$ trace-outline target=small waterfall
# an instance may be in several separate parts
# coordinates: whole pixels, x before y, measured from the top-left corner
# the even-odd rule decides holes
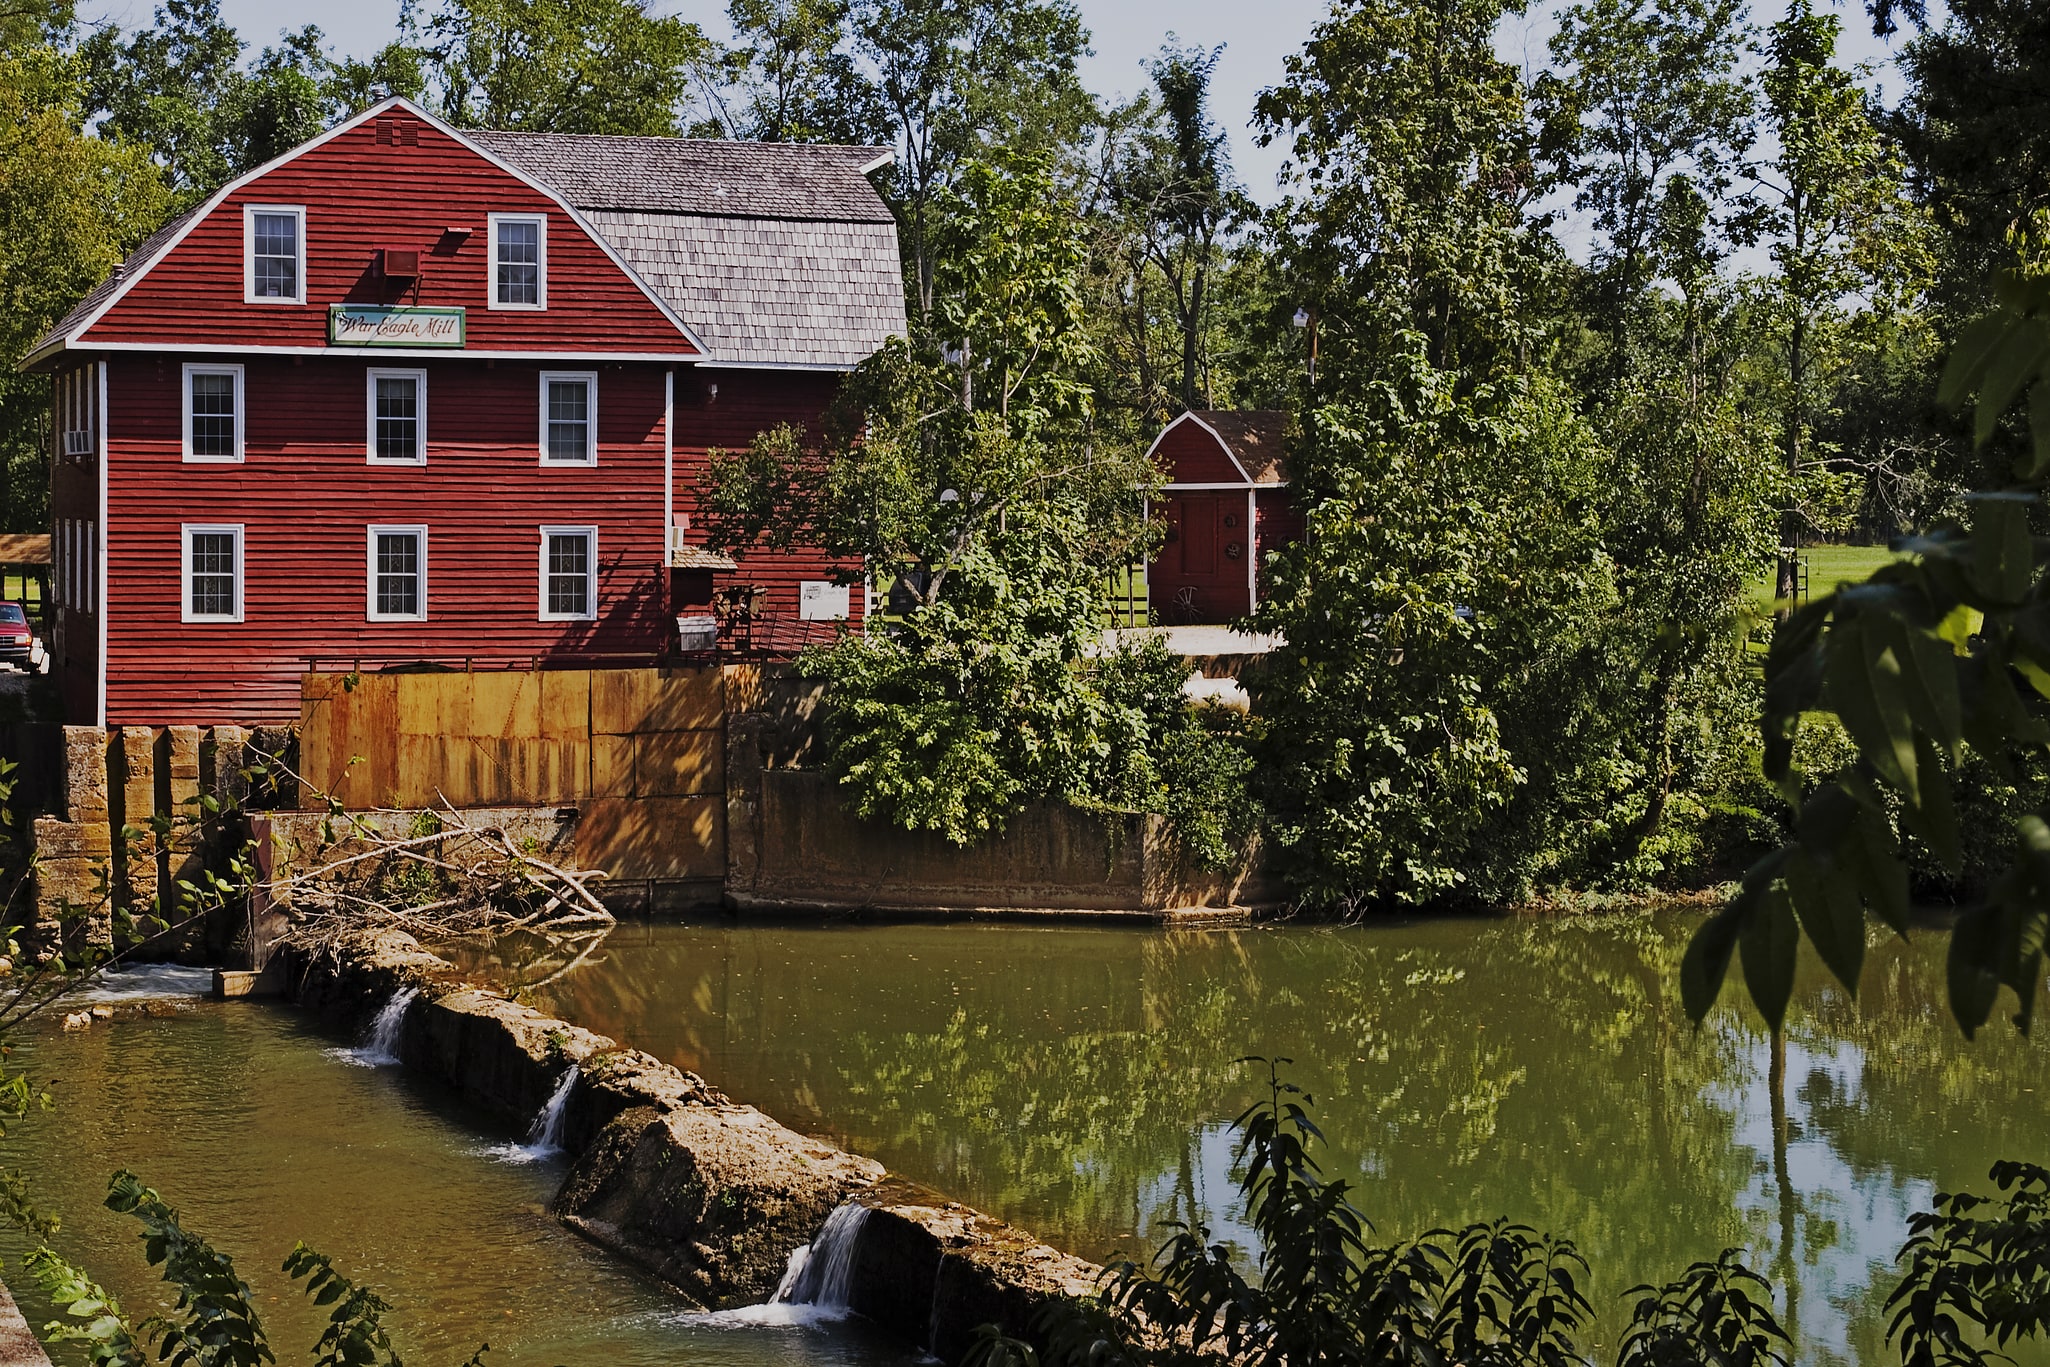
[[[580,1075],[579,1065],[571,1064],[564,1071],[549,1099],[533,1119],[526,1143],[507,1143],[488,1146],[482,1152],[501,1161],[517,1163],[534,1163],[559,1155],[568,1100]]]
[[[573,1062],[564,1072],[554,1091],[535,1119],[529,1133],[529,1147],[535,1150],[538,1156],[558,1153],[561,1149],[561,1136],[568,1100],[580,1075],[580,1067]]]
[[[417,989],[408,988],[395,993],[380,1010],[372,1022],[362,1044],[353,1049],[339,1051],[338,1057],[365,1067],[382,1067],[397,1066],[401,1061],[398,1052],[401,1029],[407,1012],[419,994]]]
[[[851,1303],[856,1251],[860,1234],[870,1211],[867,1206],[849,1201],[834,1209],[811,1244],[795,1252],[770,1304],[808,1305],[830,1310],[847,1310]]]

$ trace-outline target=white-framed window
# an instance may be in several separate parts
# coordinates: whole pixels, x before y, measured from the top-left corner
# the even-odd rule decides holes
[[[241,462],[244,451],[244,370],[240,364],[187,364],[183,365],[183,425],[182,458],[187,463]]]
[[[305,210],[303,206],[267,205],[245,205],[245,302],[258,303],[303,304],[306,298],[305,279]]]
[[[491,273],[489,307],[494,310],[545,309],[547,300],[547,217],[539,214],[490,214],[488,220],[488,251]]]
[[[367,372],[366,395],[367,417],[367,461],[373,464],[426,464],[427,375],[425,371],[371,368]]]
[[[540,527],[540,621],[594,620],[596,616],[597,586],[597,528],[590,526],[544,526]]]
[[[427,554],[428,528],[418,525],[372,525],[367,528],[366,617],[371,622],[425,621],[427,617]]]
[[[597,461],[597,372],[545,372],[540,373],[540,463],[544,465],[595,465]]]
[[[242,524],[182,524],[181,529],[181,621],[188,622],[242,622],[244,597],[244,528]]]

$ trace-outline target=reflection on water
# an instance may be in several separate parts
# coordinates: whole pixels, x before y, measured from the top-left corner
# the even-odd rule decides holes
[[[1858,1007],[1815,972],[1804,972],[1786,1043],[1785,1112],[1774,1125],[1772,1047],[1754,1020],[1727,1007],[1697,1032],[1678,1004],[1677,969],[1691,919],[1641,915],[1553,921],[1444,921],[1372,928],[1189,932],[1012,926],[622,926],[596,958],[536,995],[542,1005],[697,1071],[798,1128],[826,1135],[1090,1257],[1151,1248],[1164,1220],[1195,1217],[1243,1245],[1251,1240],[1233,1208],[1229,1122],[1252,1097],[1242,1054],[1290,1055],[1331,1142],[1326,1170],[1362,1181],[1357,1198],[1385,1239],[1502,1214],[1574,1238],[1592,1262],[1604,1357],[1623,1326],[1622,1290],[1733,1246],[1786,1286],[1805,1361],[1885,1361],[1881,1312],[1907,1218],[1941,1186],[1982,1188],[1996,1156],[2049,1157],[2040,1049],[2002,1028],[1965,1044],[1942,1006],[1940,944],[1876,939]]]
[[[144,1265],[135,1222],[100,1207],[110,1173],[130,1166],[230,1257],[254,1291],[281,1362],[301,1360],[320,1329],[318,1313],[277,1268],[295,1240],[303,1239],[399,1306],[389,1327],[408,1362],[454,1365],[488,1340],[492,1367],[652,1367],[656,1364],[835,1367],[897,1367],[915,1360],[853,1325],[708,1326],[684,1305],[559,1226],[544,1210],[562,1176],[558,1163],[510,1166],[475,1152],[489,1128],[393,1070],[351,1067],[325,1054],[330,1044],[285,1011],[257,1004],[186,1001],[157,1018],[122,1018],[79,1034],[32,1034],[14,1057],[50,1085],[58,1104],[0,1141],[0,1160],[35,1172],[38,1199],[65,1220],[56,1245],[112,1288],[135,1319],[164,1303],[163,1288]],[[13,1288],[34,1325],[54,1317],[50,1305],[16,1274]],[[8,1269],[19,1269],[20,1242],[7,1237],[0,1244]],[[123,997],[146,995],[130,981]],[[57,1361],[83,1362],[75,1350]]]

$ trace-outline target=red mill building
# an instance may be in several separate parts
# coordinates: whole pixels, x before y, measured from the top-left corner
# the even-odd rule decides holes
[[[862,590],[845,588],[846,566],[800,552],[752,557],[739,567],[696,544],[689,529],[708,449],[738,447],[777,422],[814,422],[842,373],[905,326],[893,217],[865,178],[888,159],[885,149],[455,130],[405,100],[391,100],[229,184],[147,241],[33,349],[24,366],[54,377],[54,664],[72,724],[145,725],[279,722],[297,718],[302,671],[420,662],[536,665],[653,659],[674,643],[677,612],[709,607],[715,589],[751,584],[763,618],[819,633],[863,613]]]

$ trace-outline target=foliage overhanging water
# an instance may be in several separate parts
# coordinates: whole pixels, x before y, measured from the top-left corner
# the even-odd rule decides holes
[[[1693,917],[1656,915],[1199,932],[1017,926],[621,926],[599,959],[541,993],[539,1005],[692,1069],[797,1128],[823,1134],[1087,1256],[1151,1251],[1168,1219],[1197,1217],[1224,1239],[1249,1242],[1232,1206],[1230,1120],[1252,1096],[1242,1054],[1286,1055],[1317,1102],[1328,1174],[1363,1179],[1355,1197],[1385,1240],[1503,1214],[1574,1238],[1592,1263],[1600,1327],[1582,1345],[1606,1359],[1622,1326],[1621,1291],[1734,1245],[1792,1295],[1784,1309],[1805,1362],[1888,1362],[1881,1311],[1908,1216],[1942,1188],[1984,1189],[1995,1157],[2050,1158],[2043,1051],[2002,1024],[1968,1045],[1943,1007],[1941,938],[1875,939],[1859,1005],[1805,970],[1789,1027],[1786,1142],[1776,1146],[1763,1027],[1727,1003],[1697,1032],[1679,1007],[1676,970]]]

